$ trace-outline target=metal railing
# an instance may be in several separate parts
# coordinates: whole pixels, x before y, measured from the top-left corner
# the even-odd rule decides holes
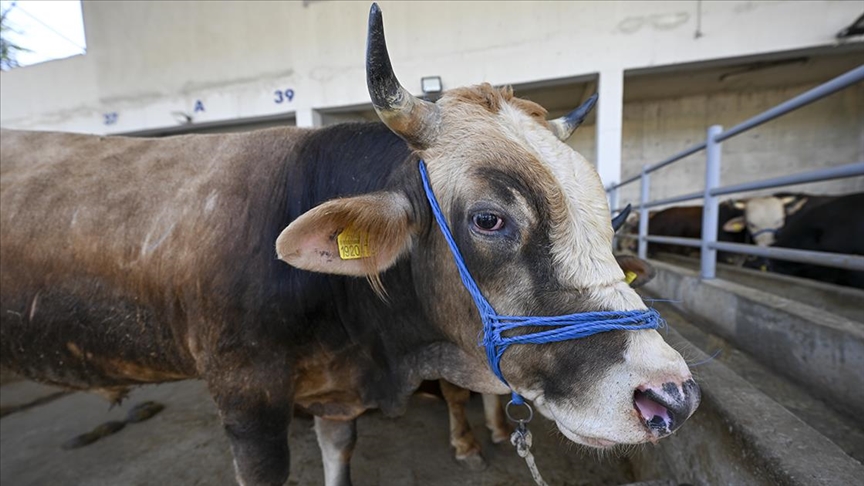
[[[718,124],[708,128],[706,140],[653,165],[645,165],[640,174],[610,186],[606,190],[612,205],[617,205],[619,188],[641,180],[639,204],[633,208],[639,210],[639,235],[618,235],[619,238],[638,238],[638,256],[646,259],[648,242],[697,247],[701,248],[701,277],[705,279],[715,278],[717,250],[790,261],[864,271],[864,260],[863,256],[719,242],[717,241],[719,196],[736,193],[851,177],[864,176],[864,161],[753,182],[720,187],[720,173],[723,142],[735,136],[864,80],[864,64],[850,71],[747,120],[725,131]],[[650,201],[650,183],[651,173],[704,150],[706,154],[704,190],[683,195],[654,201]],[[648,236],[649,208],[703,198],[702,239],[653,236]]]

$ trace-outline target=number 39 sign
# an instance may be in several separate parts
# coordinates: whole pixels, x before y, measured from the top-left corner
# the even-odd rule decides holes
[[[274,103],[279,104],[292,101],[294,96],[294,89],[286,89],[284,90],[278,90],[274,92],[275,97],[274,99]]]

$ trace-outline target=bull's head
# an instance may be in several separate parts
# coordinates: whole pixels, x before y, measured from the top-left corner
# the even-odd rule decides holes
[[[786,218],[802,209],[810,199],[806,197],[796,196],[774,196],[754,198],[743,201],[737,201],[733,203],[735,208],[744,211],[744,215],[733,218],[724,223],[723,230],[732,233],[747,231],[756,245],[768,247],[774,244],[777,234],[785,224]]]
[[[281,234],[276,246],[280,257],[295,266],[309,270],[357,276],[374,276],[394,265],[398,259],[409,255],[422,310],[450,343],[460,349],[461,363],[451,363],[460,372],[440,371],[450,381],[481,392],[508,393],[508,389],[491,372],[477,338],[481,323],[470,297],[461,284],[454,261],[432,219],[416,171],[418,157],[426,161],[432,186],[466,263],[487,300],[503,315],[557,315],[588,311],[645,309],[645,304],[628,283],[611,250],[613,233],[606,198],[598,174],[587,160],[564,143],[588,112],[585,105],[560,120],[546,121],[543,107],[514,97],[511,90],[484,85],[447,91],[435,104],[414,97],[401,86],[393,73],[385,44],[380,10],[374,4],[370,14],[367,60],[368,85],[373,104],[382,121],[415,150],[407,182],[377,193],[330,201],[302,215]],[[504,354],[500,368],[513,389],[533,402],[553,420],[567,437],[579,443],[599,447],[656,440],[672,432],[694,412],[700,394],[683,359],[654,330],[606,332],[582,339],[539,345],[514,345]],[[338,257],[336,234],[347,231],[370,243],[366,258],[344,260]]]

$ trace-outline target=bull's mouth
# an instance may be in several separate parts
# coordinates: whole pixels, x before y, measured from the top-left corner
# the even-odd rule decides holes
[[[624,440],[614,440],[593,436],[586,435],[575,431],[556,415],[555,411],[555,407],[545,406],[541,410],[545,410],[544,414],[555,422],[557,428],[567,439],[578,444],[601,450],[610,449],[618,445],[635,444],[639,444],[649,442],[656,442],[660,437],[652,431],[643,418],[636,419],[635,414],[629,416],[629,427],[634,427],[640,430],[634,434],[628,432],[628,437]]]
[[[584,436],[574,432],[565,426],[560,422],[556,420],[556,426],[568,439],[576,443],[598,449],[607,449],[618,445],[618,443],[610,440]]]
[[[655,443],[675,432],[695,411],[701,400],[701,391],[691,377],[680,383],[666,381],[659,385],[638,387],[632,394],[632,407],[629,412],[625,409],[620,412],[609,414],[610,410],[594,409],[593,413],[598,414],[594,421],[587,420],[584,413],[579,413],[569,407],[559,408],[550,403],[546,404],[543,395],[535,399],[539,411],[556,422],[558,429],[571,441],[591,447],[603,449],[612,447],[619,444],[639,444],[647,442]],[[560,420],[571,416],[576,420]],[[617,407],[625,404],[618,402]],[[610,423],[596,421],[612,421]],[[593,434],[587,436],[584,432]],[[579,433],[575,429],[582,429]]]
[[[549,407],[549,412],[557,427],[568,439],[576,443],[599,449],[606,449],[621,444],[625,444],[650,442],[655,443],[659,440],[672,434],[691,413],[696,405],[687,405],[685,410],[676,412],[676,408],[667,402],[662,395],[649,389],[644,391],[636,390],[633,396],[633,405],[638,421],[634,426],[641,426],[642,431],[630,439],[623,442],[583,435],[574,431],[555,416],[554,408]],[[698,404],[698,397],[694,403]]]
[[[552,407],[547,407],[548,413],[558,429],[566,438],[575,443],[598,449],[609,449],[619,444],[619,443],[611,440],[600,438],[587,436],[577,433],[568,427],[560,420],[556,416]]]

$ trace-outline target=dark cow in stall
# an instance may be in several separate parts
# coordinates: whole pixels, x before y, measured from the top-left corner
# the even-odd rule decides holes
[[[476,344],[481,322],[424,197],[417,160],[425,160],[433,188],[469,268],[486,298],[499,312],[514,315],[552,315],[586,311],[646,309],[612,255],[608,204],[598,175],[590,163],[561,141],[571,133],[566,120],[546,121],[541,106],[513,97],[511,90],[482,85],[448,91],[434,104],[411,96],[396,80],[387,54],[380,11],[372,5],[366,65],[370,95],[383,124],[350,124],[318,129],[277,128],[244,133],[146,139],[3,130],[0,141],[0,364],[30,378],[78,389],[99,389],[120,395],[129,386],[195,378],[205,379],[231,444],[237,480],[244,485],[284,484],[289,472],[288,427],[294,403],[313,413],[328,484],[348,484],[356,417],[371,407],[396,416],[423,379],[443,379],[476,392],[503,394],[510,390],[491,371],[483,348]],[[538,345],[514,345],[504,354],[500,367],[510,386],[550,418],[570,441],[598,448],[657,441],[678,428],[697,408],[700,393],[683,358],[654,330],[606,332],[582,339]]]
[[[787,224],[777,233],[776,240],[772,246],[785,248],[859,255],[864,255],[864,193],[857,193],[835,198],[809,210],[804,214]],[[767,269],[778,273],[864,289],[864,272],[774,259],[767,259]]]
[[[674,207],[659,211],[649,216],[648,234],[654,236],[661,236],[691,238],[701,238],[702,218],[702,206],[691,206],[689,207]],[[648,253],[652,256],[659,252],[679,254],[690,256],[698,255],[700,249],[691,247],[648,242]]]
[[[701,239],[702,229],[703,206],[680,206],[649,213],[648,235]],[[723,201],[718,206],[718,228],[717,237],[718,241],[734,243],[745,243],[748,236],[744,233],[726,230],[725,225],[728,221],[743,215],[743,210],[739,209],[735,201]],[[655,255],[662,252],[691,256],[698,256],[700,252],[699,247],[692,247],[648,242],[648,255]],[[725,252],[718,252],[718,261],[731,264],[741,264],[744,259],[731,253]],[[638,217],[629,223],[638,234]],[[630,239],[629,249],[635,253],[636,239]]]

